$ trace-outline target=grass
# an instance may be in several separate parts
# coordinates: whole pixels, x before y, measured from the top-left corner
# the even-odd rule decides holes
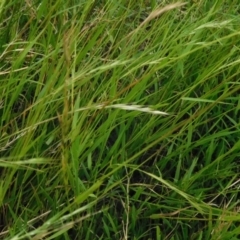
[[[187,1],[183,3],[174,3],[170,1],[132,1],[80,1],[12,0],[2,2],[0,6],[0,137],[0,239],[125,239],[199,239],[223,240],[239,239],[240,233],[239,193],[240,173],[239,163],[240,135],[239,65],[240,35],[239,1]]]

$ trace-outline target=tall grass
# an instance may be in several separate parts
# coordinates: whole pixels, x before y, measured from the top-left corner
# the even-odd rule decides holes
[[[240,5],[238,1],[189,1],[182,3],[152,0],[88,1],[11,0],[2,2],[0,6],[0,157],[0,239],[159,239],[238,239],[240,235],[239,191],[240,177],[239,159],[240,141],[240,79],[239,55],[240,45]]]

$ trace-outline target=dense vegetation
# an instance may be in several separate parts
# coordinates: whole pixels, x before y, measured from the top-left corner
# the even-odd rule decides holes
[[[0,239],[125,239],[178,239],[240,239],[240,233],[240,164],[239,156],[240,146],[240,4],[238,0],[190,1],[178,3],[172,1],[144,0],[81,0],[10,0],[0,2]]]

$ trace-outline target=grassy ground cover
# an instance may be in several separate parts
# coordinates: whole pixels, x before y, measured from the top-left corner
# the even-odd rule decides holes
[[[174,240],[187,239],[240,239],[240,207],[239,203],[240,189],[239,151],[240,147],[240,16],[240,5],[238,0],[191,1],[181,2],[149,0],[100,0],[96,1],[56,0],[10,0],[0,2],[0,239],[125,239],[170,239]]]

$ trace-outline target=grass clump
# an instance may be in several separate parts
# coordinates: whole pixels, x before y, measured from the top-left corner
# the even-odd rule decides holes
[[[13,0],[2,2],[0,8],[0,43],[1,48],[0,75],[0,239],[158,239],[239,239],[239,162],[240,136],[239,113],[240,108],[239,93],[240,89],[239,74],[240,21],[239,16],[240,4],[236,1],[189,1],[182,3],[151,1],[28,1]]]

